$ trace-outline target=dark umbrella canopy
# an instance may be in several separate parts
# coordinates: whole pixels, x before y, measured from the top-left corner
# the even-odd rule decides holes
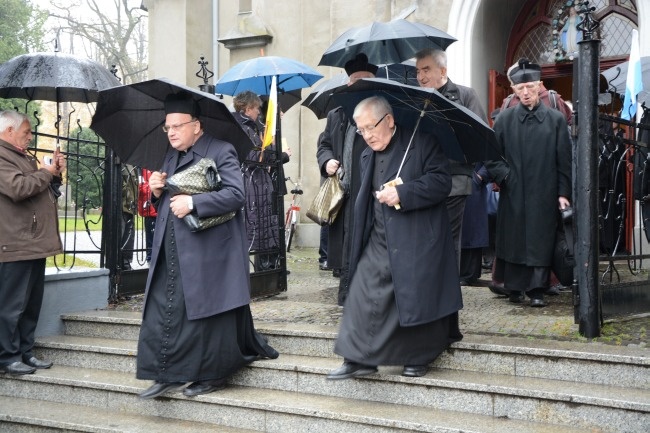
[[[629,62],[627,61],[601,72],[602,74],[608,82],[608,89],[621,95],[625,95]],[[640,57],[643,89],[636,98],[639,103],[647,102],[650,98],[650,56]]]
[[[216,138],[232,143],[237,151],[240,160],[244,160],[254,145],[225,105],[214,95],[177,83],[165,78],[160,78],[110,89],[100,92],[97,108],[90,127],[101,136],[109,147],[125,162],[152,170],[159,170],[165,154],[170,146],[167,134],[161,129],[165,121],[164,100],[170,94],[186,92],[199,104],[201,114],[199,118],[205,131]]]
[[[320,60],[319,65],[344,67],[345,63],[354,58],[360,53],[366,54],[370,62],[376,65],[398,63],[410,59],[420,50],[426,48],[438,48],[444,50],[452,43],[456,41],[454,37],[440,30],[422,23],[411,22],[403,19],[398,19],[388,22],[374,22],[366,26],[351,28],[338,37],[325,52]]]
[[[301,101],[301,89],[285,92],[278,92],[277,96],[278,100],[278,104],[282,112],[286,112],[292,107]],[[264,104],[269,100],[269,95],[261,95],[260,97]],[[267,113],[261,113],[264,115]]]
[[[0,65],[0,97],[7,98],[20,98],[30,100],[45,100],[57,102],[81,102],[88,103],[97,101],[99,91],[121,85],[118,79],[106,68],[100,64],[86,58],[58,52],[41,52],[21,55],[13,58]]]
[[[329,111],[337,107],[332,99],[332,92],[336,89],[347,86],[349,79],[348,75],[344,71],[328,79],[324,80],[317,84],[309,95],[305,99],[302,104],[316,114],[318,119],[326,118]]]
[[[416,67],[415,66],[415,61],[410,59],[403,62],[385,65],[379,65],[376,75],[377,78],[386,78],[404,84],[415,86],[419,86],[417,79]]]
[[[434,89],[404,85],[389,80],[376,78],[374,79],[362,79],[350,86],[337,90],[332,96],[336,104],[342,106],[347,115],[351,118],[355,107],[361,100],[373,96],[381,96],[387,99],[393,110],[397,125],[435,134],[448,158],[466,163],[500,159],[499,147],[493,130],[470,110],[449,100]]]
[[[273,76],[277,76],[277,83],[278,93],[290,91],[309,87],[324,76],[309,66],[292,59],[275,56],[263,56],[241,62],[229,69],[216,83],[216,92],[233,96],[243,91],[251,91],[261,96],[270,94],[271,81]]]

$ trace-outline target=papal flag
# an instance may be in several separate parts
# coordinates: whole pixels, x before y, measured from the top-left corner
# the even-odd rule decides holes
[[[628,120],[634,120],[637,109],[637,96],[643,89],[642,72],[639,49],[638,31],[633,28],[630,56],[628,66],[626,86],[624,101],[621,114],[621,118]]]
[[[268,102],[268,106],[266,116],[266,120],[264,136],[262,144],[262,150],[271,144],[276,134],[276,127],[277,105],[277,93],[276,76],[273,76],[271,86]]]

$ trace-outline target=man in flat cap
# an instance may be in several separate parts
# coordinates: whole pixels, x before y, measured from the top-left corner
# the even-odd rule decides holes
[[[497,216],[495,281],[504,281],[504,288],[509,291],[511,302],[524,302],[523,292],[529,296],[531,307],[543,307],[547,305],[543,295],[548,288],[550,271],[553,257],[555,234],[558,221],[558,210],[569,206],[571,197],[571,148],[566,119],[559,111],[548,107],[540,101],[541,67],[522,58],[517,66],[509,72],[513,89],[520,99],[520,103],[501,112],[496,119],[494,129],[505,160],[489,161],[486,165],[495,182],[501,187]]]
[[[350,246],[350,231],[353,218],[354,200],[360,188],[359,161],[361,153],[367,146],[362,136],[356,133],[356,125],[348,119],[341,107],[337,107],[329,112],[327,116],[327,122],[324,132],[320,135],[317,150],[317,159],[322,177],[334,176],[340,168],[343,172],[342,183],[345,193],[344,202],[335,221],[329,227],[328,233],[327,262],[329,267],[334,269],[335,275],[340,273],[338,304],[342,306],[347,296],[349,285],[349,271],[348,267]],[[361,52],[345,64],[345,70],[349,77],[349,86],[361,78],[374,78],[378,68],[376,65],[369,63],[367,56]]]
[[[249,306],[250,290],[247,240],[242,209],[245,202],[244,187],[236,151],[232,144],[215,138],[205,132],[201,125],[199,105],[188,94],[173,94],[165,100],[165,122],[163,126],[170,144],[160,171],[152,172],[149,179],[153,205],[157,211],[150,266],[146,287],[142,324],[138,344],[136,378],[144,380],[153,380],[154,384],[139,395],[145,399],[155,398],[190,383],[182,392],[189,397],[209,393],[224,387],[228,378],[243,366],[261,357],[274,358],[278,355],[255,330]],[[166,187],[167,177],[189,169],[205,157],[215,162],[222,184],[219,190],[191,195],[177,194],[172,197]],[[236,211],[234,217],[227,222],[193,233],[182,219],[191,212],[201,218],[221,215]]]

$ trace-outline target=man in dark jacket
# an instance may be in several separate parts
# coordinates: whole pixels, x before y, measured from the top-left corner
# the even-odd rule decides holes
[[[512,87],[522,101],[516,107],[505,109],[496,119],[494,129],[505,160],[486,163],[488,170],[500,188],[499,206],[497,215],[495,280],[502,281],[513,302],[525,291],[531,299],[531,307],[546,307],[543,295],[548,286],[559,209],[567,208],[571,195],[571,149],[566,120],[559,111],[548,107],[540,101],[539,88],[542,69],[537,65],[524,60],[511,73]]]
[[[444,51],[430,48],[419,51],[416,55],[416,69],[418,81],[421,87],[434,88],[448,99],[469,109],[487,123],[487,118],[476,93],[472,88],[455,84],[447,76],[447,56]],[[482,183],[483,179],[474,171],[474,165],[458,161],[450,161],[450,172],[452,176],[452,188],[446,202],[457,258],[460,263],[461,238],[463,218],[467,196],[471,195],[473,191],[473,182]],[[487,216],[484,211],[485,217],[487,222]]]
[[[46,257],[60,254],[62,250],[58,227],[56,200],[65,162],[64,156],[56,150],[50,163],[43,160],[40,169],[36,158],[26,151],[32,138],[31,125],[27,116],[12,110],[0,111],[0,207],[3,213],[0,223],[0,372],[17,375],[34,373],[36,369],[52,367],[52,362],[37,359],[32,352],[35,332],[43,299]]]
[[[340,273],[338,304],[342,306],[348,293],[349,281],[349,256],[350,246],[349,242],[351,222],[353,218],[353,203],[360,187],[359,168],[359,159],[362,151],[367,147],[362,137],[355,133],[356,127],[347,117],[340,106],[329,112],[325,129],[319,138],[317,153],[317,159],[322,177],[334,176],[341,167],[343,172],[342,183],[345,193],[344,201],[334,223],[329,226],[328,235],[328,242],[327,265]],[[348,61],[345,65],[345,69],[350,79],[348,85],[362,78],[373,78],[377,72],[378,66],[369,63],[366,54],[359,54],[352,60]]]
[[[357,104],[353,117],[360,133],[368,145],[361,157],[361,186],[355,204],[353,236],[350,259],[351,279],[349,296],[346,300],[335,352],[344,357],[344,365],[328,374],[330,380],[353,378],[374,373],[377,365],[403,365],[402,375],[416,377],[425,375],[429,364],[454,341],[462,339],[458,326],[458,312],[462,307],[462,298],[445,201],[451,187],[447,160],[434,136],[400,128],[395,122],[390,105],[383,97],[371,97]],[[396,186],[385,186],[397,178],[402,182]]]

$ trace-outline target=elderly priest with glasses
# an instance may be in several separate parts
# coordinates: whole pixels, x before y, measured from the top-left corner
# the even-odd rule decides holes
[[[169,95],[165,102],[165,131],[170,144],[161,170],[151,173],[149,180],[153,204],[157,210],[150,268],[146,288],[142,324],[138,344],[136,378],[146,380],[154,380],[154,384],[140,394],[143,399],[155,398],[188,385],[182,391],[185,396],[191,397],[216,391],[226,386],[227,379],[243,366],[259,358],[275,358],[279,354],[255,331],[249,305],[250,291],[247,239],[242,208],[245,202],[244,186],[235,148],[231,143],[219,140],[205,132],[200,120],[200,107],[190,96],[182,94]],[[206,158],[215,162],[222,184],[221,189],[192,195],[178,194],[172,197],[166,185],[173,175],[190,169]],[[235,211],[233,219],[200,231],[192,231],[182,219],[191,212],[200,218],[223,215]]]
[[[330,380],[354,378],[375,373],[379,365],[404,366],[401,375],[415,377],[426,375],[429,364],[453,342],[462,339],[458,324],[458,311],[463,307],[454,247],[445,202],[451,187],[451,177],[448,170],[448,161],[434,136],[402,128],[396,124],[391,107],[384,98],[376,96],[361,101],[354,110],[353,118],[367,145],[361,156],[361,187],[356,200],[350,265],[351,275],[350,291],[346,300],[335,352],[344,358],[343,365],[327,375]]]

